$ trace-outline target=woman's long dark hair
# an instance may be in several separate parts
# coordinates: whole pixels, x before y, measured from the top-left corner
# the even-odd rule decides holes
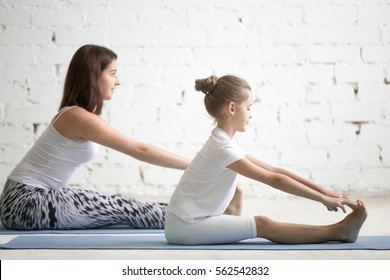
[[[102,110],[103,102],[100,91],[99,83],[102,72],[112,61],[117,59],[117,55],[110,49],[101,46],[93,45],[85,45],[78,49],[71,60],[65,80],[62,100],[60,105],[60,109],[67,106],[79,106],[96,115],[100,115]]]

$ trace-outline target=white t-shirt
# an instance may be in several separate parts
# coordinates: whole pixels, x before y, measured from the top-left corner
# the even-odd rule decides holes
[[[226,209],[234,195],[237,183],[237,173],[226,167],[230,164],[245,157],[246,153],[237,143],[234,139],[230,139],[228,135],[217,127],[213,129],[210,137],[203,147],[198,153],[184,173],[169,202],[167,212],[173,214],[187,222],[192,223],[207,217],[222,215]]]

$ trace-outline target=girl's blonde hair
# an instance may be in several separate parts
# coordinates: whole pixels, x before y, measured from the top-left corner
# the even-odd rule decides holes
[[[209,77],[204,79],[197,79],[195,82],[195,89],[204,93],[205,94],[204,103],[207,111],[212,117],[216,119],[220,117],[221,108],[226,104],[230,102],[234,102],[235,104],[239,105],[247,99],[249,95],[247,91],[251,91],[250,85],[243,79],[239,77],[231,75],[226,75],[218,78],[218,77],[213,75]]]

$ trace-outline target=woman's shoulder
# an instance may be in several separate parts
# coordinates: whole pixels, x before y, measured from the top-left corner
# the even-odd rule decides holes
[[[69,106],[71,107],[66,107],[66,108],[69,113],[78,114],[92,114],[92,113],[88,111],[84,108],[79,106]]]
[[[85,108],[77,106],[73,106],[71,107],[66,107],[63,113],[62,114],[60,110],[61,118],[62,118],[70,120],[76,120],[80,121],[98,117],[98,116],[86,110]]]
[[[84,132],[86,128],[94,124],[100,117],[92,113],[81,107],[75,106],[74,107],[64,108],[64,110],[60,110],[59,114],[54,118],[52,124],[57,131],[64,136],[70,139],[75,140],[81,140],[85,139],[84,136]]]

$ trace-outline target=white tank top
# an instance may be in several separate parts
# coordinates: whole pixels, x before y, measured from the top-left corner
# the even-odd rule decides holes
[[[22,160],[9,175],[8,179],[31,186],[42,187],[53,189],[59,189],[63,187],[78,168],[83,164],[91,160],[98,152],[99,145],[90,141],[80,142],[69,139],[63,136],[55,129],[53,125],[58,118],[66,111],[76,106],[63,108],[52,122],[42,134]]]

